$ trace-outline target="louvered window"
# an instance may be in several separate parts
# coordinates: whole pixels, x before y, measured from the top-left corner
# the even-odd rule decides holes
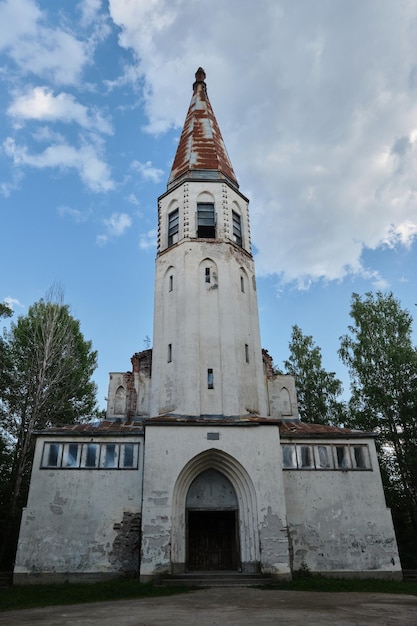
[[[172,246],[174,244],[178,242],[179,224],[179,209],[177,209],[168,214],[168,246]]]
[[[215,238],[216,235],[215,230],[215,211],[214,204],[210,203],[197,203],[197,238]]]
[[[234,211],[232,211],[233,234],[233,239],[234,241],[237,245],[242,246],[242,236],[241,217],[239,214]]]

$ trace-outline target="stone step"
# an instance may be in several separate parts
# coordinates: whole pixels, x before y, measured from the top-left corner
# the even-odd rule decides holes
[[[260,574],[247,574],[236,572],[192,572],[183,574],[171,575],[167,575],[160,579],[159,586],[183,586],[206,587],[218,587],[237,586],[244,587],[264,585],[270,583],[271,577]]]
[[[1,571],[0,574],[0,586],[1,588],[6,587],[8,587],[12,585],[13,577],[13,572],[11,571]]]
[[[403,570],[403,580],[409,582],[413,581],[413,582],[417,581],[417,570]]]

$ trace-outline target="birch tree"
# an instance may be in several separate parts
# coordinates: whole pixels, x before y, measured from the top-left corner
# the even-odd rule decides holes
[[[352,395],[350,403],[351,414],[349,426],[378,433],[378,447],[387,497],[389,504],[405,511],[414,530],[414,537],[417,530],[417,350],[412,343],[412,318],[409,312],[401,308],[399,301],[390,293],[366,293],[363,297],[353,293],[350,313],[353,323],[348,327],[349,333],[341,337],[340,356],[349,369]]]
[[[312,336],[304,335],[298,325],[293,325],[291,339],[289,344],[290,356],[284,363],[285,370],[294,377],[297,391],[298,405],[301,420],[309,423],[335,424],[343,421],[344,413],[344,404],[338,399],[343,390],[341,381],[337,379],[334,372],[328,372],[323,368],[321,350],[314,342]]]
[[[92,349],[91,341],[86,341],[81,333],[79,321],[72,317],[68,305],[64,305],[62,290],[54,287],[45,297],[30,307],[26,316],[20,316],[16,323],[12,322],[8,331],[4,331],[3,338],[9,356],[8,367],[5,378],[7,383],[1,393],[0,404],[1,428],[12,443],[12,492],[8,512],[10,527],[16,524],[26,496],[33,454],[34,441],[32,436],[35,430],[75,422],[91,414],[95,408],[96,398],[96,387],[91,378],[97,364],[97,354]]]

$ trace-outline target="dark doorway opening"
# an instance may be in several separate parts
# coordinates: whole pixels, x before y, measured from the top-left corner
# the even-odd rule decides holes
[[[188,570],[199,571],[238,570],[238,551],[236,525],[236,511],[209,510],[199,511],[188,510],[188,557],[187,562]]]

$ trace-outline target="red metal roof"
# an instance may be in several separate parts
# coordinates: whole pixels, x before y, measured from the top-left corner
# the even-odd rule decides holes
[[[207,95],[204,70],[200,67],[195,74],[196,80],[193,86],[193,95],[184,125],[168,182],[169,189],[179,178],[188,173],[200,174],[203,179],[206,175],[209,180],[225,177],[238,188],[237,179],[234,172],[217,122]]]
[[[299,421],[296,422],[284,421],[280,423],[280,432],[281,436],[286,438],[289,437],[313,437],[365,437],[374,436],[372,433],[340,427],[320,424],[306,423]]]
[[[129,420],[106,420],[81,424],[75,424],[58,427],[53,427],[34,433],[45,435],[85,436],[96,435],[138,435],[143,433],[144,427],[153,425],[158,426],[170,425],[183,426],[231,426],[238,427],[246,426],[279,425],[280,436],[284,438],[351,438],[375,436],[374,434],[351,429],[327,425],[306,423],[298,421],[284,421],[253,415],[225,418],[202,416],[196,417],[168,415],[150,418],[146,418],[144,422]]]
[[[143,425],[141,422],[128,420],[104,420],[93,422],[52,427],[51,427],[42,431],[36,431],[36,434],[42,434],[81,435],[88,435],[93,434],[97,435],[106,434],[123,434],[132,435],[141,434],[143,431]]]

